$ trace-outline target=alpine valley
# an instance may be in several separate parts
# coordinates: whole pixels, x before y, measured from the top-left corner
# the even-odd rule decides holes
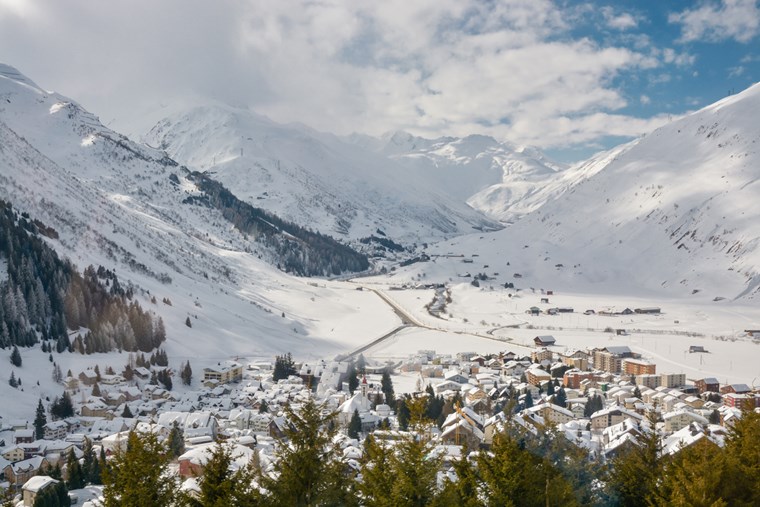
[[[760,329],[760,200],[760,84],[677,120],[642,138],[567,168],[536,151],[479,135],[425,139],[400,131],[376,138],[358,134],[342,137],[297,124],[279,124],[249,110],[207,100],[170,114],[139,139],[131,139],[109,129],[74,100],[46,90],[11,66],[0,64],[0,198],[12,207],[18,222],[82,274],[88,266],[105,268],[99,283],[111,287],[114,273],[126,295],[165,327],[165,348],[172,368],[191,360],[196,371],[230,358],[265,359],[290,351],[299,360],[314,361],[361,352],[379,361],[394,360],[418,350],[499,352],[511,347],[526,348],[539,329],[551,329],[567,348],[610,342],[606,328],[637,328],[625,343],[694,378],[707,373],[730,381],[751,383],[760,372],[755,361],[757,344],[744,330]],[[29,418],[40,398],[57,396],[62,388],[51,378],[49,357],[37,342],[19,348],[24,365],[14,370],[23,380],[24,396],[3,381],[0,396],[18,402],[0,409],[2,418]],[[525,313],[551,290],[554,304],[590,309],[661,306],[664,314],[653,317],[602,317],[542,315],[533,320]],[[79,372],[94,364],[121,370],[129,354],[112,335],[112,348],[106,353],[53,352],[51,356],[63,371]],[[694,342],[714,352],[706,364],[683,353]],[[67,322],[69,342],[73,344],[93,329]],[[448,292],[451,302],[438,314],[429,310]],[[47,322],[23,324],[41,337]],[[8,254],[2,261],[3,271],[12,272]],[[14,281],[2,272],[4,285]]]

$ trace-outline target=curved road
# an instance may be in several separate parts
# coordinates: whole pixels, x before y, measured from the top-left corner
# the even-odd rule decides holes
[[[459,331],[455,331],[441,327],[437,327],[424,324],[398,303],[383,292],[377,289],[361,286],[365,290],[370,290],[388,305],[401,320],[402,325],[369,343],[362,346],[338,358],[341,362],[342,361],[362,353],[393,336],[404,329],[412,327],[436,331],[461,335],[468,335],[496,341],[518,347],[533,349],[533,347],[528,346],[512,341],[507,341],[498,338],[492,335],[493,330],[484,335],[471,332]]]

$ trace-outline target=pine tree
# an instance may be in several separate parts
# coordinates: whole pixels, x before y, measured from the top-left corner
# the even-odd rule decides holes
[[[525,396],[524,401],[524,408],[527,409],[533,407],[534,403],[532,395],[530,390],[528,390]]]
[[[181,367],[181,371],[180,373],[183,384],[188,386],[191,385],[192,379],[192,371],[189,360]]]
[[[358,439],[362,428],[362,422],[357,408],[354,412],[348,426],[348,436],[353,439]]]
[[[129,405],[125,403],[124,408],[121,414],[122,419],[123,418],[133,418],[134,416],[130,409]]]
[[[99,387],[99,384],[96,382],[93,386],[92,390],[91,395],[95,397],[99,397],[102,396],[101,391]]]
[[[19,351],[16,345],[14,345],[10,358],[10,362],[15,366],[17,367],[21,367],[22,365],[22,359]]]
[[[393,507],[388,493],[392,491],[395,480],[395,474],[393,454],[392,448],[386,442],[378,441],[371,432],[365,440],[360,469],[362,480],[356,487],[361,497],[361,504],[367,507]]]
[[[394,391],[392,380],[390,376],[390,372],[387,367],[383,372],[381,382],[381,389],[385,397],[385,403],[394,408],[395,404],[395,400]]]
[[[276,450],[277,459],[273,465],[274,475],[263,474],[259,476],[259,481],[268,494],[263,504],[278,506],[342,505],[351,505],[356,503],[351,491],[352,481],[348,481],[344,476],[345,465],[342,461],[342,454],[337,446],[333,443],[334,425],[330,424],[335,414],[322,415],[322,407],[309,397],[297,413],[287,405],[285,412],[289,425],[284,429],[288,443],[281,443]]]
[[[188,315],[185,321],[185,325],[189,328],[192,328],[192,324],[191,320],[189,316]]]
[[[220,506],[257,504],[255,495],[252,499],[249,491],[250,478],[250,470],[240,469],[233,472],[231,468],[233,460],[232,447],[222,444],[217,444],[213,449],[204,467],[203,473],[198,482],[200,491],[197,497],[187,497],[187,505],[191,507]]]
[[[567,397],[564,387],[560,387],[558,391],[554,394],[553,403],[561,407],[566,407],[566,403]]]
[[[410,425],[412,433],[400,441],[395,448],[395,452],[393,456],[394,483],[389,495],[393,505],[428,505],[435,499],[437,491],[437,473],[441,463],[441,457],[433,454],[433,444],[428,436],[428,431],[433,421],[425,417],[427,402],[423,396],[419,398],[408,398],[406,402],[410,413]]]
[[[642,398],[642,395],[638,385],[636,385],[633,392],[633,397],[640,399]]]
[[[655,410],[651,410],[647,418],[649,429],[642,431],[642,435],[637,445],[631,447],[617,456],[612,461],[608,484],[612,489],[612,494],[616,496],[621,506],[634,506],[657,503],[658,499],[658,480],[663,471],[663,462],[661,456],[662,443],[659,435],[656,430],[657,414]]]
[[[286,379],[290,376],[296,374],[295,365],[290,353],[280,356],[276,356],[273,374],[273,379],[275,382],[282,379]]]
[[[361,375],[366,375],[366,367],[367,363],[365,358],[364,358],[363,354],[360,354],[357,360],[356,369],[357,369],[357,373]]]
[[[264,399],[263,401],[262,399],[259,408],[259,413],[268,413],[269,411],[269,409],[267,401]]]
[[[185,448],[183,432],[176,421],[172,425],[167,441],[167,444],[170,454],[173,458],[177,458],[185,452]]]
[[[133,431],[128,436],[127,447],[125,451],[118,450],[102,472],[104,485],[103,492],[103,507],[135,507],[173,505],[177,496],[177,485],[174,476],[167,471],[170,456],[154,434],[138,434]]]
[[[485,505],[481,498],[481,481],[476,468],[468,458],[469,451],[464,445],[460,458],[452,462],[452,467],[456,476],[456,480],[446,479],[441,492],[436,500],[435,504],[443,507],[449,505],[453,505],[465,507],[480,507]]]
[[[38,402],[38,404],[34,421],[35,433],[35,437],[39,440],[44,438],[44,430],[47,423],[47,419],[44,406],[43,406],[41,398]]]
[[[658,489],[657,504],[662,506],[687,507],[696,506],[727,507],[731,505],[751,505],[751,503],[744,503],[738,498],[732,498],[733,483],[740,477],[731,473],[727,459],[727,453],[707,438],[702,438],[697,442],[682,449],[666,462]]]
[[[410,419],[410,414],[408,406],[406,402],[407,398],[403,398],[398,400],[396,404],[397,414],[397,420],[399,428],[403,431],[407,431]]]
[[[359,379],[357,375],[357,369],[352,362],[347,369],[347,373],[349,392],[352,396],[359,385]]]
[[[16,388],[18,387],[18,383],[15,376],[15,374],[12,370],[11,375],[9,381],[9,385],[14,388]]]
[[[82,468],[72,449],[69,452],[67,458],[67,472],[68,478],[66,482],[68,489],[72,490],[83,488],[86,482],[86,478]]]

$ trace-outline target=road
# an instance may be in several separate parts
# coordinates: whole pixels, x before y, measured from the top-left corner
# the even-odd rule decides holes
[[[374,340],[344,355],[338,357],[340,361],[353,357],[370,349],[388,339],[404,329],[413,327],[430,330],[461,335],[467,335],[479,338],[497,341],[511,346],[527,348],[532,350],[533,346],[528,346],[515,342],[510,339],[505,340],[493,336],[493,331],[500,328],[494,329],[482,334],[472,332],[456,331],[442,327],[429,325],[422,322],[418,319],[409,311],[403,307],[389,296],[380,290],[364,286],[361,286],[363,290],[368,290],[373,292],[391,308],[401,321],[402,325]]]

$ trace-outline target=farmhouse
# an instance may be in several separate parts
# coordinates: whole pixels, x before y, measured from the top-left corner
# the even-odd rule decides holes
[[[637,308],[633,310],[637,314],[660,314],[662,310],[658,307],[644,307],[642,308]]]
[[[537,347],[543,347],[555,345],[556,340],[553,336],[549,335],[543,336],[537,336],[534,338],[534,342]]]

